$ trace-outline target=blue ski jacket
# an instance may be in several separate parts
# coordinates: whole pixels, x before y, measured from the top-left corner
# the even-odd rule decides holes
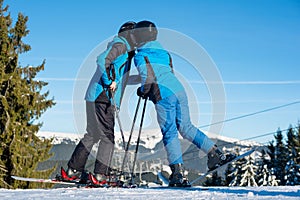
[[[131,63],[128,57],[128,53],[126,53],[130,51],[130,46],[126,39],[122,37],[115,36],[112,41],[108,43],[106,50],[98,56],[96,61],[97,65],[96,71],[93,76],[89,84],[85,97],[85,101],[93,102],[112,103],[111,94],[109,90],[110,85],[114,80],[117,84],[117,88],[114,94],[114,99],[117,107],[120,108],[121,101],[122,97],[129,74],[130,67]]]
[[[135,65],[141,77],[141,91],[148,96],[151,101],[155,104],[162,99],[178,93],[185,90],[179,81],[174,74],[173,70],[172,61],[170,54],[164,49],[158,41],[150,41],[137,49],[137,52],[134,58]]]

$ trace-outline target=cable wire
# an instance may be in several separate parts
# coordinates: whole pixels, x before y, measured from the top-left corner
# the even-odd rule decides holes
[[[247,114],[236,117],[231,118],[221,121],[205,125],[198,127],[199,128],[203,128],[219,124],[228,122],[243,118],[259,114],[267,112],[278,109],[285,107],[286,107],[300,103],[300,101],[296,101],[291,103],[281,105],[279,106],[274,107],[266,109],[252,113]]]

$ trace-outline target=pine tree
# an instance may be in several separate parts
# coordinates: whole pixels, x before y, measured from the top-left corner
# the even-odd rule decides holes
[[[258,167],[256,164],[255,157],[254,159],[254,154],[250,154],[252,155],[246,157],[246,162],[242,167],[241,172],[242,172],[241,176],[241,180],[240,181],[239,186],[258,186],[257,181],[256,183],[257,175],[257,171]]]
[[[275,148],[274,141],[271,141],[267,147],[268,149],[268,154],[270,157],[270,162],[269,162],[267,167],[269,170],[273,178],[272,179],[276,180],[277,185],[279,185],[280,181],[277,177],[276,174],[277,174],[277,170],[276,161],[275,163],[276,157],[275,152],[276,152]]]
[[[234,176],[234,170],[235,170],[232,164],[231,163],[229,164],[228,165],[225,171],[225,177],[224,184],[225,186],[229,186],[231,182],[232,182],[235,177]]]
[[[295,147],[297,154],[297,158],[296,160],[297,164],[300,164],[300,122],[298,122],[298,124],[295,129],[295,136],[296,134],[295,139],[296,137],[295,142]]]
[[[229,184],[229,186],[239,186],[240,182],[242,178],[241,176],[242,172],[242,166],[246,163],[246,159],[245,158],[241,158],[243,159],[240,159],[235,162],[233,162],[231,166],[232,166],[232,173],[227,175],[233,178]],[[235,149],[236,155],[239,156],[240,154],[240,148],[236,148],[238,149]]]
[[[13,181],[10,176],[12,175],[27,176],[44,178],[48,178],[54,169],[50,169],[42,171],[37,171],[38,163],[46,160],[50,158],[51,140],[42,140],[35,136],[42,124],[37,121],[46,110],[54,105],[53,99],[49,100],[47,99],[49,92],[42,93],[42,89],[48,84],[46,82],[35,80],[37,73],[44,69],[45,62],[36,67],[21,67],[18,63],[18,58],[20,54],[27,52],[31,49],[30,45],[23,43],[22,38],[26,36],[29,32],[26,26],[28,17],[18,13],[18,19],[13,27],[12,20],[8,11],[8,6],[3,7],[3,0],[0,0],[0,36],[1,40],[0,47],[0,132],[0,187],[9,188],[30,188],[35,187],[35,184],[29,184],[25,182]]]
[[[257,182],[259,186],[277,186],[279,181],[277,180],[275,174],[274,176],[271,164],[271,158],[268,153],[264,150],[262,150],[260,157],[257,162],[258,166],[257,175]]]
[[[224,186],[229,186],[232,182],[235,177],[234,175],[235,167],[235,163],[229,163],[226,168],[225,171],[224,177],[225,176],[224,182]],[[227,153],[237,155],[237,156],[240,155],[240,148],[234,148],[232,151],[232,149],[229,151],[225,153]]]
[[[264,149],[263,149],[260,154],[258,158],[257,159],[258,166],[259,166],[257,170],[257,181],[258,185],[263,186],[267,186],[268,184],[268,180],[267,182],[269,172],[268,167],[269,160],[268,157],[269,157],[267,153],[266,153]]]
[[[274,136],[276,141],[275,150],[275,156],[273,161],[273,166],[275,175],[280,182],[280,185],[285,185],[285,167],[288,160],[288,152],[285,144],[284,143],[282,132],[279,128],[278,130],[275,136]]]
[[[297,140],[297,136],[294,132],[294,130],[292,126],[290,126],[287,132],[287,142],[288,155],[288,159],[287,163],[285,167],[285,173],[286,171],[285,179],[286,185],[296,185],[300,184],[300,167],[298,162],[297,164],[298,155],[296,143],[298,142]]]

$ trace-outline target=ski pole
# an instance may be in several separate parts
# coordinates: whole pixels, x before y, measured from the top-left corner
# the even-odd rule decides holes
[[[125,147],[125,152],[121,168],[121,175],[123,174],[124,170],[124,166],[126,161],[129,148],[133,132],[135,123],[136,121],[138,111],[140,106],[141,98],[142,97],[139,97],[135,112],[133,121],[129,137],[126,148]]]
[[[116,103],[114,97],[114,93],[112,90],[112,102],[113,102],[116,115],[117,120],[119,125],[119,128],[120,130],[123,143],[123,147],[125,151],[125,139],[122,127],[120,118],[119,114],[119,110],[117,108]]]
[[[140,125],[139,130],[137,141],[134,157],[134,158],[131,174],[131,179],[133,185],[134,183],[133,178],[135,165],[136,163],[137,156],[140,140],[141,134],[144,118],[146,107],[147,101],[147,97],[144,102],[144,105],[142,113]]]
[[[132,133],[129,138],[129,140],[127,146],[126,148],[126,146],[125,139],[122,126],[121,127],[121,122],[118,109],[117,108],[116,103],[114,97],[114,93],[112,93],[112,100],[115,107],[116,116],[119,126],[122,138],[123,143],[123,147],[125,151],[125,153],[123,161],[121,168],[120,177],[121,175],[120,180],[123,174],[125,162],[125,154],[127,157],[126,153],[127,154],[129,148],[128,144],[130,143]],[[128,166],[129,170],[130,170],[129,162],[128,164],[127,162]],[[134,124],[133,125],[134,127]]]

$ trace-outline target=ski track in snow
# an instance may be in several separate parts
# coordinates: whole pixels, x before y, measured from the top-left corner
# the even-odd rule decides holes
[[[0,189],[0,200],[12,199],[16,200],[23,199],[41,199],[45,200],[52,199],[58,200],[60,199],[64,200],[85,199],[109,199],[120,200],[135,199],[140,200],[153,199],[157,200],[181,199],[192,199],[219,200],[228,199],[232,200],[237,199],[264,199],[268,200],[273,199],[279,200],[294,199],[300,199],[300,186],[284,186],[280,187],[211,187],[207,190],[202,190],[201,187],[194,187],[187,189],[151,188],[146,189],[140,188],[125,189],[123,188],[69,188],[47,189],[29,189],[25,190],[19,189],[14,190]]]

